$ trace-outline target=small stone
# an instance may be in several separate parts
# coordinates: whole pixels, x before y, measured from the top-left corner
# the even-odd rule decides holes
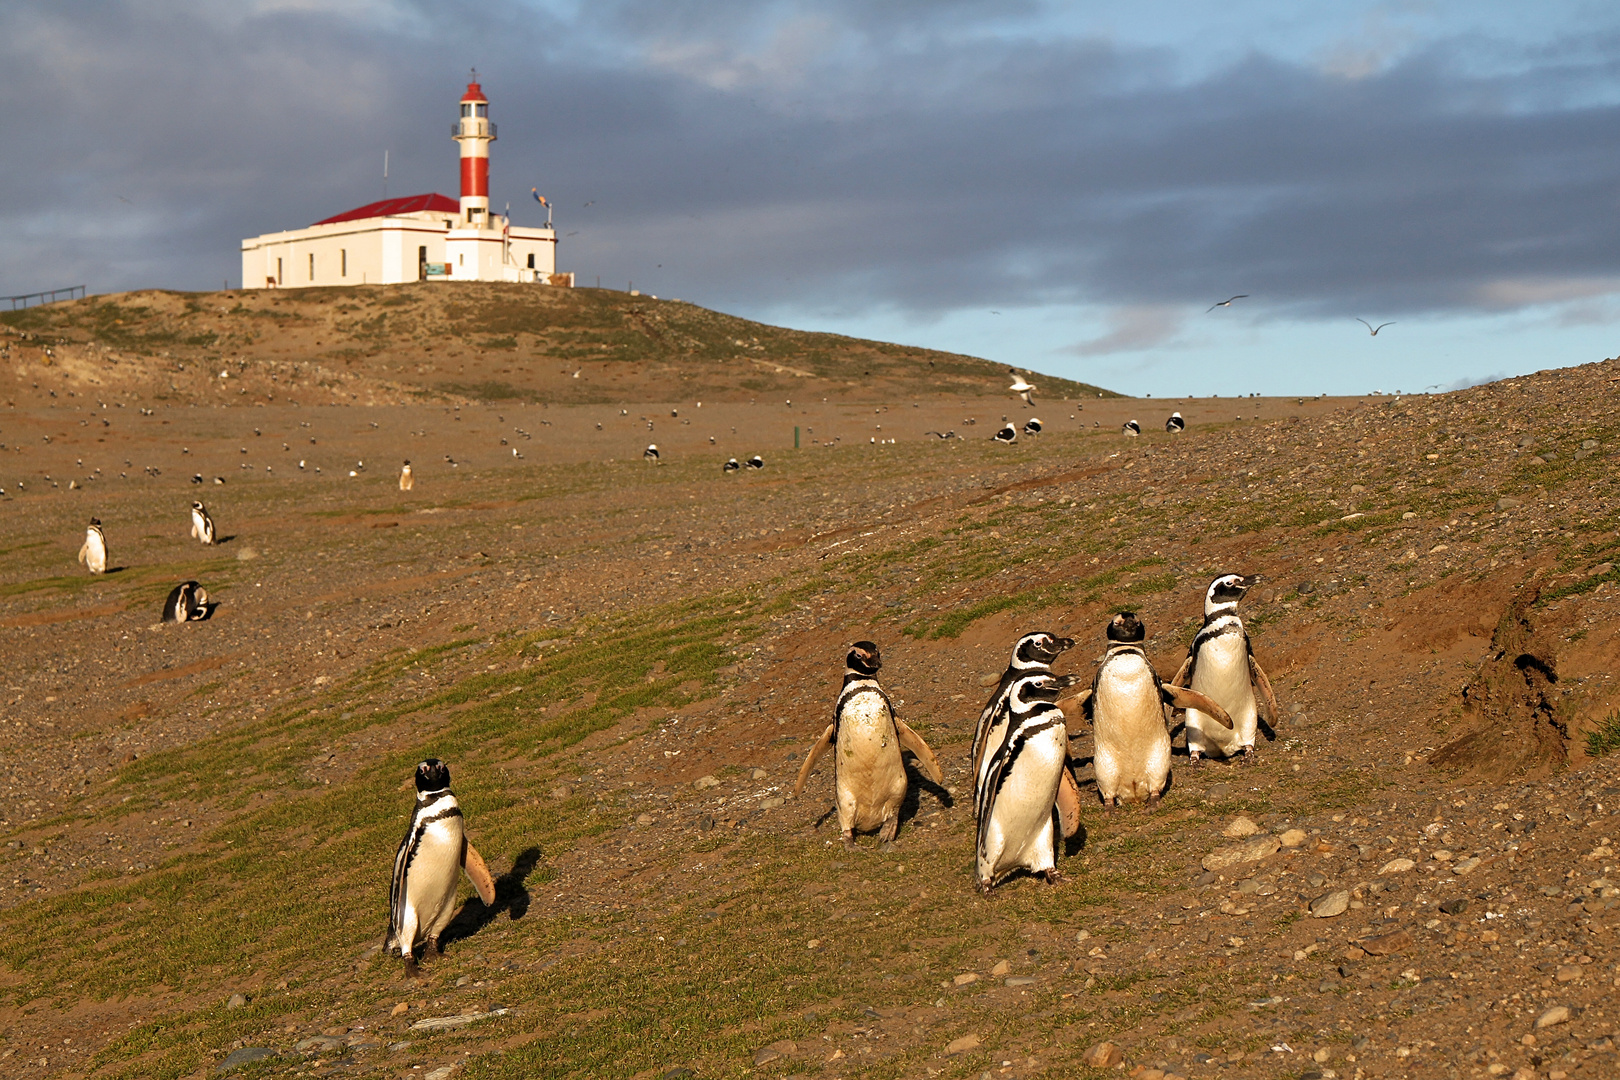
[[[759,780],[766,779],[768,774],[763,768],[755,767],[750,772],[750,778],[754,780]]]
[[[1307,840],[1307,833],[1302,829],[1295,828],[1284,831],[1280,836],[1279,840],[1284,848],[1298,848]]]
[[[454,1070],[454,1066],[442,1066],[423,1074],[422,1080],[447,1080],[452,1074]]]
[[[656,822],[656,818],[651,813],[644,813],[637,816],[636,823],[639,826],[650,826]]]
[[[1560,1005],[1549,1008],[1539,1016],[1535,1023],[1535,1028],[1539,1030],[1565,1023],[1571,1019],[1571,1011],[1568,1007]]]
[[[1582,978],[1582,972],[1579,966],[1575,965],[1560,965],[1557,969],[1555,978],[1559,982],[1568,982],[1578,980]]]
[[[1259,826],[1251,819],[1246,816],[1240,815],[1235,818],[1222,830],[1222,834],[1228,838],[1241,839],[1253,836],[1260,832]]]
[[[455,983],[456,987],[466,986],[473,981],[471,975],[463,975],[458,977]]]
[[[409,1008],[408,1002],[400,1002],[395,1005],[390,1012],[390,1017],[397,1017],[407,1012]]]
[[[699,830],[705,832],[712,830],[715,826],[716,822],[714,817],[708,813],[700,816],[698,823]]]
[[[992,977],[1001,977],[1007,975],[1011,970],[1009,961],[1001,960],[996,963],[992,968],[990,973]]]
[[[408,1041],[402,1041],[388,1044],[386,1048],[389,1052],[396,1053],[405,1051],[411,1048],[412,1043]]]
[[[573,796],[573,788],[566,784],[559,784],[552,788],[550,794],[553,799],[558,800],[565,800]]]
[[[229,998],[227,1004],[227,1009],[237,1009],[245,1007],[248,1003],[246,997],[239,993],[235,993]]]
[[[810,939],[807,943],[807,949],[813,950],[819,948],[822,943],[821,939]]]
[[[1350,890],[1340,889],[1328,893],[1310,902],[1308,909],[1311,916],[1318,918],[1330,918],[1343,914],[1348,908],[1351,897]]]
[[[978,981],[980,977],[977,973],[968,972],[956,975],[953,980],[955,986],[964,986]]]
[[[275,1049],[264,1047],[243,1047],[231,1052],[217,1068],[217,1072],[226,1073],[251,1063],[276,1058],[280,1056]]]
[[[1125,1057],[1122,1048],[1108,1041],[1104,1041],[1093,1046],[1085,1052],[1081,1060],[1084,1065],[1091,1068],[1111,1068],[1121,1063]]]
[[[1227,783],[1222,782],[1210,785],[1206,790],[1205,797],[1207,800],[1212,801],[1223,799],[1227,797],[1230,789]]]
[[[1415,866],[1414,860],[1402,857],[1391,860],[1382,866],[1376,873],[1380,876],[1411,871]]]
[[[706,774],[693,781],[693,787],[700,790],[718,787],[721,782],[711,774]]]
[[[1037,978],[1029,976],[1009,976],[1004,981],[1004,985],[1011,987],[1019,987],[1033,985],[1037,982]]]
[[[1443,902],[1439,905],[1439,909],[1443,914],[1452,915],[1460,914],[1466,911],[1468,907],[1468,899],[1459,897]]]
[[[753,1057],[753,1063],[756,1067],[793,1054],[797,1048],[795,1043],[790,1040],[779,1040],[757,1050]]]
[[[1204,857],[1201,864],[1206,871],[1215,872],[1246,863],[1262,861],[1280,849],[1281,843],[1275,836],[1260,836],[1251,839],[1242,844],[1220,849]]]
[[[948,1043],[944,1051],[947,1056],[954,1056],[977,1048],[981,1043],[980,1036],[975,1033],[960,1037]]]
[[[344,1044],[344,1040],[339,1037],[320,1035],[306,1038],[294,1044],[293,1050],[301,1053],[316,1052],[316,1053],[331,1052],[341,1048]]]
[[[1358,942],[1361,949],[1371,956],[1382,956],[1396,954],[1412,947],[1415,943],[1410,933],[1405,930],[1398,930],[1391,933],[1365,939]]]
[[[990,687],[998,684],[1002,676],[1001,672],[985,673],[979,677],[978,682],[981,687]]]
[[[235,558],[240,561],[250,561],[255,559],[259,556],[259,552],[255,549],[251,547],[244,547],[236,553]]]
[[[766,810],[778,808],[785,804],[785,798],[777,796],[773,796],[762,800],[759,804],[761,808]]]
[[[1451,867],[1451,871],[1454,875],[1461,876],[1466,876],[1479,866],[1482,861],[1477,857],[1470,857],[1454,862]]]
[[[1496,501],[1495,508],[1499,512],[1504,510],[1517,508],[1523,505],[1522,500],[1509,496],[1503,496]]]
[[[1454,857],[1454,853],[1448,850],[1440,849],[1432,853],[1431,858],[1437,861],[1449,861]]]
[[[1319,1064],[1327,1062],[1331,1057],[1331,1050],[1327,1047],[1321,1047],[1314,1052],[1312,1056],[1312,1060]]]

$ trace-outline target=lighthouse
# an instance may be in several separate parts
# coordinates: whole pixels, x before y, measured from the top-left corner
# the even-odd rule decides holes
[[[474,71],[460,102],[460,117],[452,136],[460,147],[460,215],[463,228],[477,228],[487,224],[488,217],[489,144],[497,139],[496,127],[488,117],[489,105]]]
[[[489,102],[474,70],[459,103],[459,116],[451,131],[459,150],[460,202],[435,193],[385,199],[319,221],[307,228],[263,235],[242,240],[243,288],[281,288],[405,283],[412,281],[499,281],[572,286],[574,275],[555,273],[556,232],[548,226],[526,227],[512,223],[509,213],[491,215],[489,182],[490,146],[496,139],[496,127],[489,117]]]

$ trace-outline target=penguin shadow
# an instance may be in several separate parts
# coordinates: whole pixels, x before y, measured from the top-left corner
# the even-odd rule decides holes
[[[495,880],[495,903],[487,907],[475,894],[468,899],[439,937],[441,947],[458,940],[471,937],[505,911],[513,921],[523,918],[530,906],[531,898],[525,884],[541,858],[541,850],[536,846],[530,846],[515,858],[511,869]]]
[[[238,538],[234,533],[230,535],[217,536],[214,541],[214,546],[221,546],[229,543]]]

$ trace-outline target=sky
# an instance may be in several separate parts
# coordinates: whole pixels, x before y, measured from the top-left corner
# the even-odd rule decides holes
[[[379,198],[386,194],[457,193],[455,105],[475,65],[501,134],[492,149],[491,202],[521,224],[541,223],[534,186],[555,204],[559,266],[587,285],[637,289],[764,321],[968,353],[1017,367],[1153,396],[1423,392],[1620,355],[1620,5],[1584,2],[1212,2],[1044,3],[1033,0],[592,0],[6,0],[0,21],[0,296],[84,283],[92,291],[240,286],[240,239],[309,223]]]

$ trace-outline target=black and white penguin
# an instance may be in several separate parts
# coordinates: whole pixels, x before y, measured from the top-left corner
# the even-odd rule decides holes
[[[723,464],[722,468],[724,473],[732,473],[740,471],[741,465],[734,456]]]
[[[1170,772],[1171,742],[1165,720],[1164,704],[1204,710],[1221,724],[1232,725],[1224,709],[1200,693],[1161,682],[1140,644],[1145,640],[1145,627],[1134,612],[1121,612],[1110,621],[1106,634],[1109,646],[1093,680],[1092,688],[1082,698],[1094,731],[1094,768],[1100,797],[1105,807],[1112,808],[1122,801],[1138,801],[1155,808],[1167,784]]]
[[[976,773],[975,808],[977,818],[976,885],[984,893],[1019,868],[1044,876],[1048,883],[1056,884],[1060,877],[1055,866],[1060,824],[1056,805],[1063,776],[1068,772],[1068,737],[1063,713],[1056,702],[1066,682],[1045,671],[1021,676],[1009,687],[998,741],[988,748]]]
[[[1037,418],[1032,417],[1025,422],[1022,429],[1022,433],[1026,435],[1037,436],[1041,433],[1043,426],[1041,421]]]
[[[655,464],[660,463],[660,455],[656,444],[649,444],[645,450],[643,455],[644,459]]]
[[[107,546],[99,518],[92,517],[87,527],[85,539],[78,553],[78,561],[87,567],[91,574],[105,574],[107,563]]]
[[[399,490],[404,491],[409,491],[413,490],[414,484],[414,474],[412,469],[411,462],[407,459],[403,463],[399,478]]]
[[[419,763],[415,771],[416,803],[405,835],[396,853],[390,889],[390,919],[384,949],[398,948],[409,976],[417,974],[416,947],[422,943],[439,952],[439,936],[454,917],[456,893],[460,875],[464,870],[485,906],[494,904],[495,888],[484,861],[466,838],[462,812],[450,786],[449,768],[443,761],[431,758]]]
[[[901,751],[908,750],[915,756],[919,767],[936,785],[944,780],[936,758],[923,739],[896,716],[891,702],[875,677],[882,664],[877,644],[869,641],[855,642],[846,658],[846,671],[832,721],[807,754],[795,783],[794,796],[799,795],[820,756],[835,745],[834,774],[837,812],[844,846],[853,848],[855,831],[878,831],[881,841],[892,842],[897,832],[900,811],[909,786]]]
[[[1136,420],[1132,419],[1127,421],[1122,425],[1121,434],[1127,437],[1136,437],[1140,435],[1141,428],[1139,424]]]
[[[765,463],[763,459],[760,455],[756,454],[747,459],[745,463],[748,468],[757,470],[765,468]]]
[[[1246,763],[1254,761],[1258,719],[1257,687],[1265,700],[1268,717],[1274,728],[1278,720],[1276,701],[1268,678],[1252,654],[1252,643],[1236,610],[1245,593],[1261,580],[1259,576],[1228,574],[1215,578],[1206,591],[1203,626],[1193,640],[1188,655],[1171,683],[1196,690],[1222,706],[1233,722],[1229,728],[1217,725],[1202,711],[1190,708],[1185,715],[1187,745],[1191,762],[1196,765],[1205,754],[1229,758],[1241,752]]]
[[[1012,423],[1008,422],[1001,427],[992,437],[993,441],[1011,444],[1016,442],[1018,433],[1017,430]]]
[[[161,621],[182,623],[207,619],[209,612],[207,593],[196,581],[186,581],[176,586],[167,597],[162,612]]]
[[[1172,413],[1165,423],[1165,428],[1166,432],[1174,434],[1180,433],[1185,430],[1186,422],[1178,411]]]
[[[956,437],[954,430],[949,430],[945,432],[933,431],[924,432],[927,435],[932,435],[942,440],[948,440]]]
[[[191,483],[200,485],[204,483],[204,478],[200,473],[198,474],[194,474],[191,479]]]
[[[212,545],[215,541],[215,531],[214,524],[204,505],[201,501],[193,501],[191,511],[192,525],[190,535],[206,545]]]

